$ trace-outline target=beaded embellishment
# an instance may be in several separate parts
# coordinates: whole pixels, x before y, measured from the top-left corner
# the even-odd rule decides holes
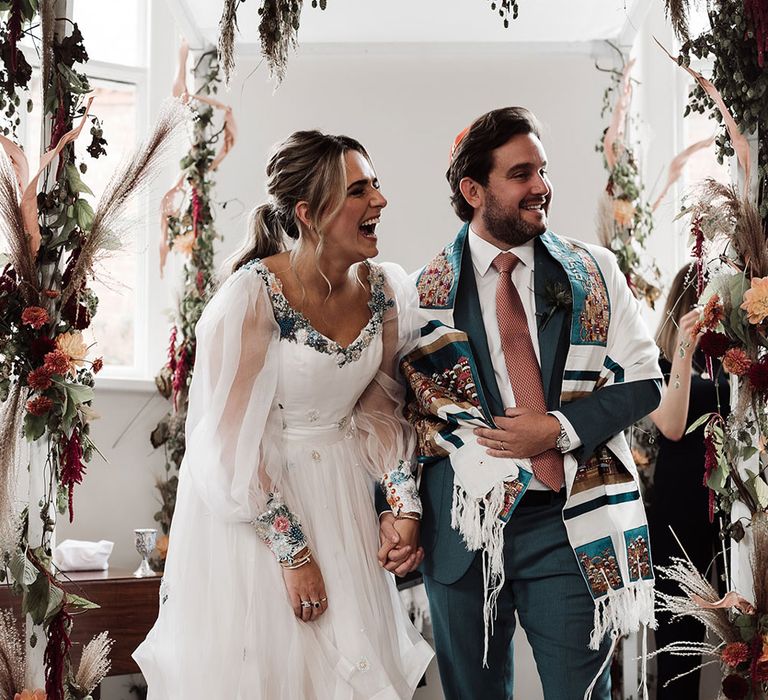
[[[384,290],[385,278],[383,270],[378,266],[366,262],[369,269],[368,278],[371,290],[371,296],[368,302],[371,313],[371,318],[354,341],[345,347],[330,339],[315,329],[304,315],[292,307],[284,295],[280,281],[258,258],[247,264],[244,268],[255,270],[263,278],[268,290],[282,339],[307,345],[322,353],[335,356],[339,368],[358,359],[381,330],[385,311],[394,306],[394,300],[387,297]]]
[[[269,496],[267,504],[268,510],[252,521],[258,535],[272,551],[280,563],[292,565],[297,554],[308,545],[298,518],[291,512],[283,502],[278,491]]]
[[[410,462],[401,460],[396,468],[383,475],[381,482],[387,501],[394,515],[398,516],[401,512],[422,514],[422,507],[415,478],[411,470]]]

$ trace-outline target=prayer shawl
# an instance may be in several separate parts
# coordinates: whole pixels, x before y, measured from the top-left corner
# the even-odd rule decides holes
[[[408,414],[418,433],[420,461],[427,470],[430,462],[448,456],[454,471],[452,527],[460,532],[469,550],[484,550],[486,653],[489,627],[492,631],[496,600],[504,583],[503,528],[528,486],[532,475],[530,459],[493,458],[476,441],[473,428],[494,426],[467,335],[454,327],[453,313],[468,227],[464,227],[456,239],[416,275],[423,323],[419,345],[403,359],[402,368],[409,385]],[[653,606],[653,578],[647,523],[638,485],[638,473],[625,438],[621,432],[602,445],[581,466],[571,453],[565,455],[564,465],[567,500],[562,513],[568,538],[595,603],[594,624],[589,647],[597,650],[606,633],[614,637],[638,630],[641,625],[655,626]],[[611,252],[547,232],[540,237],[550,254],[563,267],[570,282],[572,300],[570,338],[560,398],[563,405],[610,384],[660,378],[656,348],[639,316],[635,302]]]

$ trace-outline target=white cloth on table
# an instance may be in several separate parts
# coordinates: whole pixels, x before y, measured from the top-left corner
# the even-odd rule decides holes
[[[56,546],[53,553],[53,563],[60,571],[91,571],[108,569],[108,562],[114,545],[112,541],[102,540],[97,542],[66,539]]]

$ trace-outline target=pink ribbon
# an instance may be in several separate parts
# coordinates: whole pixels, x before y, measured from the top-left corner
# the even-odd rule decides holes
[[[713,602],[708,602],[696,594],[691,594],[691,600],[698,606],[703,609],[737,608],[740,612],[750,615],[755,613],[755,607],[743,597],[734,591],[730,591],[724,597],[717,601]]]
[[[177,74],[172,87],[172,95],[181,99],[185,103],[192,99],[209,105],[224,112],[222,137],[222,144],[211,165],[211,170],[215,171],[234,146],[237,138],[237,128],[231,107],[219,101],[204,95],[189,93],[186,84],[186,66],[189,50],[188,42],[183,39],[179,51]],[[168,228],[168,218],[179,214],[181,205],[176,203],[177,195],[183,191],[184,176],[182,175],[163,197],[161,203],[161,232],[162,238],[160,242],[160,273],[162,278],[164,268],[170,249],[167,236]]]
[[[618,90],[618,95],[609,126],[605,134],[603,141],[604,155],[610,171],[616,166],[616,157],[614,150],[616,143],[623,137],[624,125],[631,101],[632,88],[631,81],[631,71],[636,59],[632,59],[625,65]]]
[[[677,155],[670,163],[667,181],[660,194],[652,205],[651,210],[655,211],[658,207],[671,187],[679,178],[686,164],[690,157],[700,150],[711,146],[714,142],[715,137],[713,136],[697,142],[689,146]]]
[[[21,193],[20,207],[22,219],[26,231],[29,236],[30,251],[33,258],[37,255],[40,246],[41,238],[38,218],[37,195],[37,186],[39,178],[42,173],[65,146],[78,138],[86,122],[93,99],[91,96],[86,104],[85,111],[78,126],[65,133],[59,140],[56,146],[44,153],[40,160],[38,171],[28,182],[29,170],[28,162],[24,153],[15,143],[0,134],[0,145],[12,162]]]
[[[700,74],[684,64],[682,68],[688,72],[699,84],[715,103],[722,116],[738,161],[744,172],[744,198],[748,197],[751,169],[749,146],[746,138],[744,137],[719,92],[711,82]],[[677,61],[657,39],[656,42],[669,58],[677,63]]]

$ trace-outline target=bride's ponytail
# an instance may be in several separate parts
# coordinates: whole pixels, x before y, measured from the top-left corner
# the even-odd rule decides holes
[[[286,250],[284,239],[286,232],[280,221],[279,215],[274,204],[270,202],[256,207],[250,213],[248,220],[248,233],[243,245],[230,259],[232,273],[253,259],[267,257]]]
[[[249,216],[248,234],[243,245],[227,262],[233,272],[253,259],[269,257],[286,250],[286,238],[299,240],[301,232],[295,212],[297,203],[306,202],[313,220],[315,230],[322,240],[325,223],[340,209],[346,195],[346,178],[345,153],[350,150],[357,151],[368,160],[368,155],[360,143],[348,137],[328,135],[317,131],[299,131],[274,148],[266,167],[267,181],[266,186],[269,202],[256,207]]]

